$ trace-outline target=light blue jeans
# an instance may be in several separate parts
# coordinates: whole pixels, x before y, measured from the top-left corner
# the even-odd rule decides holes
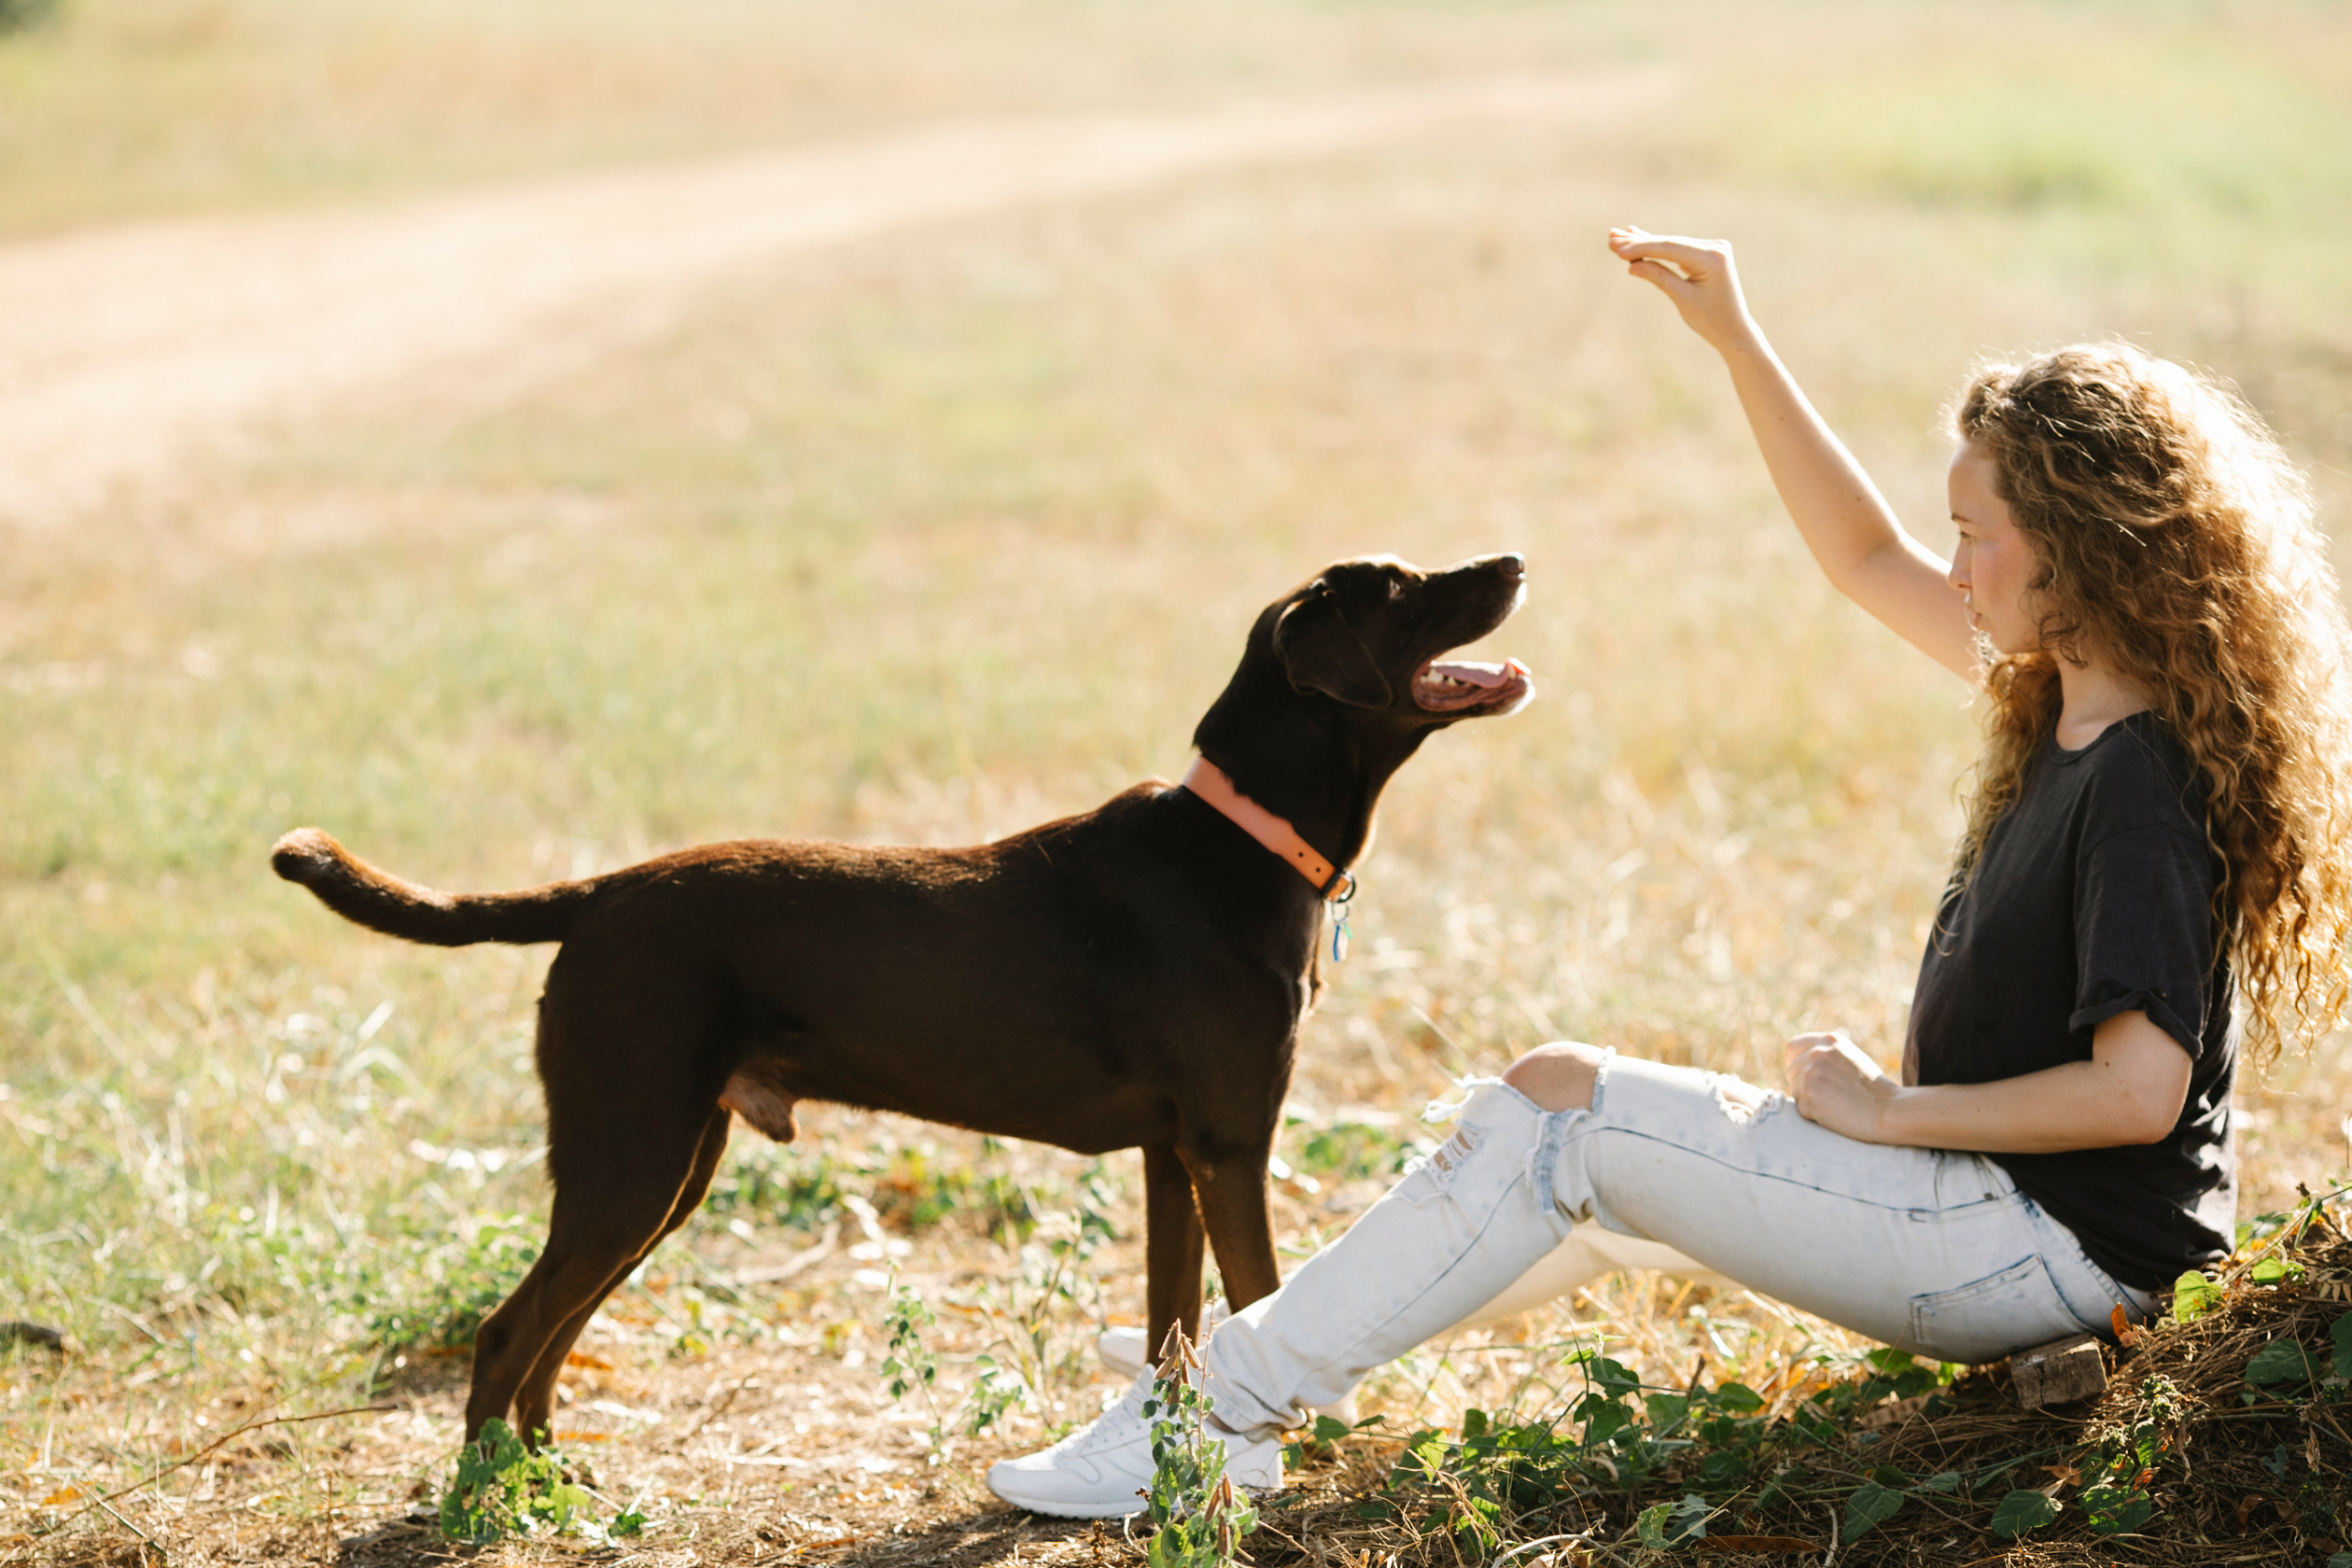
[[[1788,1097],[1721,1076],[1611,1055],[1601,1068],[1590,1108],[1547,1113],[1505,1083],[1477,1085],[1447,1142],[1282,1286],[1219,1326],[1205,1348],[1206,1387],[1219,1423],[1239,1432],[1295,1424],[1298,1410],[1337,1403],[1369,1371],[1482,1312],[1572,1241],[1578,1225],[1645,1239],[1697,1267],[1878,1340],[1932,1359],[1974,1365],[2079,1332],[2109,1335],[2112,1309],[2144,1319],[2151,1299],[2112,1280],[2087,1258],[2074,1236],[2019,1191],[2000,1166],[1981,1155],[1860,1143],[1803,1118]]]

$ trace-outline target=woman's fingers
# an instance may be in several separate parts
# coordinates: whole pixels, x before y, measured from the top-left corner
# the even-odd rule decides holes
[[[1684,275],[1654,259],[1643,259],[1632,262],[1629,269],[1631,275],[1651,283],[1673,298],[1685,298],[1695,292],[1698,286]]]
[[[1628,263],[1631,274],[1651,284],[1673,301],[1685,323],[1720,350],[1754,327],[1748,321],[1729,243],[1650,234],[1639,229],[1622,228],[1611,231],[1607,241],[1613,254]]]
[[[1675,272],[1696,283],[1720,276],[1731,268],[1731,248],[1728,242],[1654,235],[1636,229],[1611,231],[1610,247],[1623,259],[1632,262],[1646,261],[1668,263]]]
[[[1785,1058],[1792,1063],[1805,1053],[1820,1046],[1835,1044],[1841,1036],[1836,1031],[1819,1031],[1799,1034],[1787,1040],[1785,1045]]]

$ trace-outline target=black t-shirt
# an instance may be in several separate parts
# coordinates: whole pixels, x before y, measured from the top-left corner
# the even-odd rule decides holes
[[[2093,1057],[2093,1030],[2110,1016],[2140,1010],[2189,1052],[2194,1066],[2181,1116],[2171,1136],[2154,1144],[2047,1154],[1991,1154],[2026,1196],[2072,1230],[2092,1260],[2122,1283],[2152,1291],[2230,1250],[2236,1188],[2229,1108],[2235,1057],[2231,973],[2213,947],[2211,900],[2220,867],[2205,836],[2203,791],[2188,753],[2162,721],[2144,712],[2112,724],[2079,752],[2048,743],[1988,837],[1971,879],[1947,894],[1918,973],[1903,1067],[1907,1085],[1971,1084],[2006,1079]]]

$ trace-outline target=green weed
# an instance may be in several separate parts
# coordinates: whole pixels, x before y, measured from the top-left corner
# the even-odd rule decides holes
[[[1313,1120],[1293,1114],[1285,1117],[1282,1141],[1290,1166],[1300,1174],[1342,1182],[1395,1177],[1416,1157],[1428,1152],[1427,1141],[1404,1138],[1390,1127],[1359,1120]]]
[[[588,1491],[567,1479],[561,1456],[549,1449],[530,1452],[502,1419],[488,1421],[477,1440],[461,1448],[453,1479],[439,1502],[439,1527],[445,1539],[470,1544],[494,1542],[511,1535],[570,1532],[594,1503]]]
[[[1024,1229],[1006,1225],[994,1238],[1013,1267],[980,1285],[974,1299],[1005,1355],[1001,1375],[1024,1384],[1043,1402],[1060,1387],[1084,1383],[1087,1376],[1087,1334],[1072,1331],[1100,1324],[1104,1316],[1102,1275],[1095,1261],[1105,1247],[1120,1238],[1112,1215],[1119,1197],[1118,1188],[1099,1160],[1083,1169],[1063,1208],[1029,1200],[1035,1221]]]
[[[1226,1448],[1205,1432],[1208,1402],[1192,1382],[1198,1370],[1197,1356],[1179,1330],[1175,1349],[1142,1407],[1154,1460],[1154,1474],[1145,1496],[1145,1511],[1155,1529],[1146,1553],[1150,1568],[1226,1568],[1235,1561],[1239,1543],[1257,1529],[1257,1511],[1225,1474]]]
[[[952,1434],[977,1436],[991,1429],[1013,1409],[1036,1404],[1034,1390],[986,1351],[973,1357],[973,1378],[954,1406],[943,1407],[936,1389],[938,1364],[925,1338],[925,1331],[937,1322],[920,1294],[902,1284],[894,1289],[887,1317],[889,1350],[879,1370],[892,1401],[903,1401],[910,1393],[919,1395],[931,1421],[924,1435],[928,1463],[938,1464],[947,1457]]]
[[[1020,1234],[1036,1223],[1029,1193],[1000,1169],[982,1170],[962,1160],[943,1158],[936,1146],[872,1143],[855,1154],[826,1147],[806,1149],[740,1140],[716,1174],[704,1207],[716,1216],[810,1232],[840,1218],[849,1197],[870,1203],[876,1218],[903,1233],[920,1233],[954,1216],[965,1219],[988,1235],[1006,1229]]]
[[[2177,1386],[2167,1378],[2151,1376],[2142,1380],[2137,1404],[2129,1421],[2104,1435],[2078,1466],[2083,1477],[2080,1502],[2092,1528],[2105,1535],[2135,1532],[2147,1522],[2156,1505],[2149,1490],[2163,1468],[2177,1463],[2186,1406]]]
[[[1428,1528],[1449,1533],[1465,1558],[1476,1561],[1501,1550],[1522,1517],[1578,1497],[1618,1498],[1633,1505],[1633,1533],[1643,1545],[1664,1551],[1700,1541],[1725,1515],[1766,1511],[1798,1501],[1841,1505],[1843,1539],[1852,1540],[1896,1516],[1912,1496],[1966,1497],[2013,1467],[2015,1463],[1920,1476],[1855,1459],[1857,1418],[1889,1398],[1935,1397],[1958,1369],[1926,1365],[1891,1349],[1871,1352],[1853,1376],[1803,1401],[1788,1416],[1771,1417],[1761,1395],[1736,1380],[1668,1389],[1645,1384],[1626,1365],[1587,1348],[1567,1358],[1584,1376],[1579,1396],[1537,1420],[1499,1420],[1472,1408],[1455,1437],[1426,1429],[1409,1436],[1387,1480],[1388,1499],[1370,1505],[1374,1517],[1403,1519],[1427,1506]],[[1662,1487],[1678,1495],[1642,1504]]]
[[[458,1245],[435,1247],[420,1238],[409,1255],[416,1266],[404,1290],[385,1291],[380,1281],[366,1279],[351,1291],[354,1307],[365,1311],[368,1342],[389,1353],[413,1347],[448,1348],[469,1346],[482,1321],[514,1291],[538,1257],[543,1225],[526,1216],[511,1215],[478,1221]]]

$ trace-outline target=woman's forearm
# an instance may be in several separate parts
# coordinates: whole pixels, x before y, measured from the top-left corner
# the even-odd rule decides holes
[[[1888,551],[1915,555],[1941,573],[1942,566],[1904,530],[1872,481],[1811,404],[1761,332],[1750,320],[1742,330],[1715,343],[1777,492],[1816,562],[1835,585],[1850,595],[1871,561]]]
[[[1990,1153],[2047,1153],[2151,1143],[2172,1132],[2178,1114],[2162,1115],[2121,1089],[2115,1073],[2094,1061],[2065,1064],[2016,1078],[1978,1085],[1898,1087],[1883,1104],[1871,1142]]]
[[[1974,640],[1959,600],[1944,583],[1947,564],[1904,528],[1874,483],[1811,403],[1753,321],[1743,321],[1742,329],[1715,340],[1780,498],[1814,559],[1835,588],[1906,639],[1962,676],[1970,677],[1976,663]]]
[[[1984,1084],[1905,1086],[1883,1071],[1842,1033],[1809,1033],[1788,1042],[1791,1090],[1801,1114],[1846,1136],[1869,1142],[1988,1153],[2048,1153],[2152,1143],[2174,1132],[2185,1103],[2193,1064],[2186,1049],[2139,1010],[2107,1018],[2093,1033],[2093,1058]]]

